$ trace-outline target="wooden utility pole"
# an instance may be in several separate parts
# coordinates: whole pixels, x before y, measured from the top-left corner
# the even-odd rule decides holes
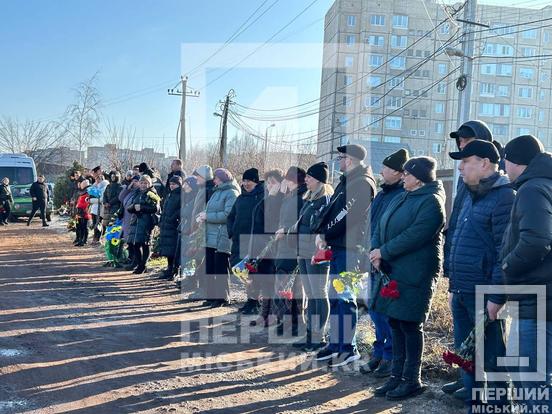
[[[181,81],[180,84],[182,88],[181,90],[168,89],[168,94],[171,95],[181,96],[181,108],[180,112],[179,149],[179,158],[185,162],[187,154],[186,141],[186,99],[188,96],[193,97],[199,97],[199,91],[192,90],[188,91],[187,82],[188,77],[181,77]]]
[[[227,124],[229,107],[231,103],[231,98],[235,97],[235,93],[232,88],[227,95],[223,104],[222,111],[222,124],[220,141],[219,152],[219,157],[221,165],[225,168],[229,167],[228,166],[228,153],[227,146],[228,142],[227,135]]]

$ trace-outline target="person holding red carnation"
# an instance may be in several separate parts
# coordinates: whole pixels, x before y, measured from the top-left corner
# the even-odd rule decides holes
[[[404,163],[403,182],[405,192],[392,200],[381,217],[372,236],[370,261],[375,268],[382,271],[375,280],[375,290],[381,293],[374,296],[371,306],[374,311],[387,315],[392,332],[392,361],[391,376],[387,382],[375,390],[375,396],[385,396],[390,400],[398,400],[415,396],[424,391],[425,387],[421,381],[421,363],[424,346],[423,333],[423,325],[427,319],[437,278],[441,271],[443,258],[442,245],[442,232],[445,222],[445,193],[442,183],[436,179],[436,161],[429,157],[415,157]]]

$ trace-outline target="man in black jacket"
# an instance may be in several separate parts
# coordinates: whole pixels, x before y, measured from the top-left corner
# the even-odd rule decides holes
[[[345,271],[354,271],[359,265],[358,245],[362,242],[370,205],[376,193],[376,182],[371,172],[371,168],[364,165],[363,161],[367,154],[366,149],[359,145],[352,144],[337,147],[340,170],[343,174],[330,201],[323,214],[317,230],[320,234],[315,238],[318,249],[330,248],[332,252],[332,258],[330,264],[330,319],[330,342],[329,346],[319,351],[316,357],[316,361],[330,361],[330,367],[342,366],[360,359],[355,340],[358,315],[356,298],[353,292],[348,288],[340,294],[332,287],[334,280],[339,279],[341,273]]]
[[[49,190],[47,185],[45,182],[45,178],[43,175],[39,175],[37,181],[32,184],[30,188],[30,195],[32,199],[32,211],[28,220],[27,226],[29,226],[37,211],[40,210],[40,215],[42,222],[42,227],[48,227],[46,220],[46,205],[49,200]]]
[[[518,301],[519,320],[511,324],[519,330],[514,330],[513,340],[519,347],[518,356],[530,358],[528,371],[536,372],[543,377],[539,380],[524,378],[523,372],[519,382],[514,385],[527,390],[538,390],[537,394],[542,396],[544,390],[548,392],[547,401],[532,399],[518,401],[528,407],[521,407],[524,412],[552,412],[552,217],[552,154],[544,152],[543,144],[534,136],[524,135],[511,140],[505,147],[506,171],[517,192],[513,204],[510,223],[505,232],[501,257],[505,281],[507,286],[534,287],[547,298],[539,303],[536,294],[513,295],[510,299]],[[539,355],[545,363],[538,367],[536,362]],[[545,336],[545,343],[538,343],[539,336]],[[539,314],[539,306],[545,312]]]
[[[168,195],[170,192],[170,179],[175,176],[181,177],[183,181],[186,177],[186,173],[183,169],[182,166],[183,164],[181,159],[174,159],[171,163],[171,167],[170,165],[171,170],[168,175],[165,186],[165,195]]]
[[[121,174],[117,171],[114,170],[109,173],[110,184],[108,184],[104,192],[102,200],[104,208],[102,212],[102,218],[106,226],[110,221],[112,216],[118,212],[121,206],[121,203],[119,199],[119,195],[122,190],[121,178]]]

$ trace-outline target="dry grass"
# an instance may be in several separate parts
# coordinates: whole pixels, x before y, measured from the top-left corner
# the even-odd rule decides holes
[[[453,337],[452,318],[448,303],[448,279],[441,277],[438,282],[435,294],[433,298],[430,316],[424,328],[425,334],[425,346],[422,365],[422,373],[424,377],[429,378],[449,379],[454,376],[455,370],[442,361],[442,354],[447,349],[452,349],[453,345]],[[369,318],[365,316],[359,321],[358,330],[358,340],[361,353],[366,354],[370,354],[372,349],[372,343],[375,339],[373,327]]]

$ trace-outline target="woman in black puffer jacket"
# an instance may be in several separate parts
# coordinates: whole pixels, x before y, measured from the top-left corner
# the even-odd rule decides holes
[[[177,254],[178,234],[178,229],[180,222],[181,199],[182,185],[182,178],[179,176],[172,176],[169,181],[169,192],[164,201],[162,214],[160,220],[159,255],[167,257],[168,264],[167,268],[160,277],[164,279],[172,279],[176,270],[174,265]]]

